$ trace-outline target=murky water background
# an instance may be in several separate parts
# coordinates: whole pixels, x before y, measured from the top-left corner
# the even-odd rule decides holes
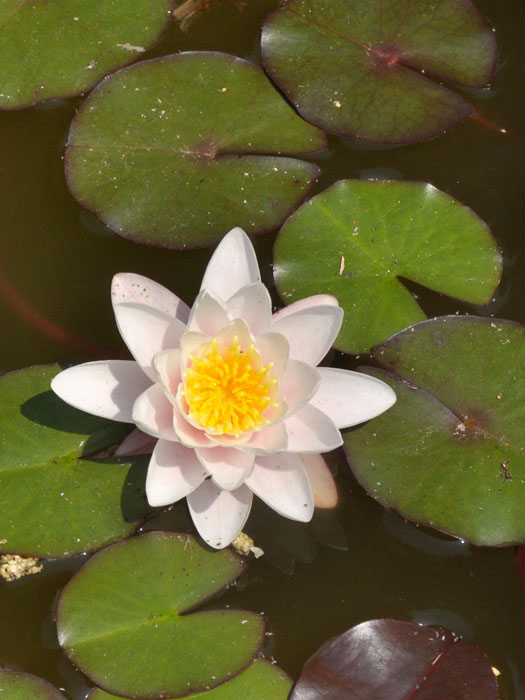
[[[305,660],[327,639],[368,618],[390,617],[442,625],[481,647],[500,671],[502,700],[525,700],[525,588],[515,569],[512,549],[479,549],[414,526],[374,503],[350,477],[342,455],[334,456],[340,472],[341,505],[335,513],[318,517],[311,526],[274,520],[262,506],[256,510],[247,528],[269,555],[251,564],[239,586],[229,592],[223,601],[265,613],[268,621],[267,653],[296,678]],[[106,358],[119,356],[123,347],[114,324],[109,297],[109,282],[116,271],[136,271],[165,284],[191,304],[211,251],[178,252],[144,247],[118,237],[71,199],[64,182],[62,158],[68,127],[81,98],[22,111],[0,113],[0,206],[2,242],[0,260],[0,372],[49,361],[94,359],[85,351],[43,334],[53,323],[67,333],[100,346]],[[473,307],[412,286],[429,316],[457,312],[500,316],[525,323],[525,235],[522,229],[525,149],[523,88],[525,75],[525,4],[520,0],[478,0],[477,5],[495,27],[501,56],[493,89],[467,93],[484,117],[507,130],[507,136],[470,122],[434,141],[393,149],[377,149],[331,139],[329,152],[315,158],[324,171],[316,192],[342,177],[381,177],[428,181],[473,208],[489,224],[505,256],[505,274],[501,285],[490,307]],[[9,584],[0,581],[0,664],[44,676],[76,700],[83,697],[87,684],[58,651],[51,612],[55,594],[85,558],[47,564],[44,573]],[[259,28],[265,15],[278,4],[277,0],[249,0],[243,13],[227,0],[222,0],[184,36],[174,26],[147,57],[183,50],[220,50],[258,61]],[[266,283],[271,280],[271,251],[274,235],[255,240]],[[158,527],[182,527],[187,520],[180,505]],[[354,361],[337,355],[334,362],[351,367]]]

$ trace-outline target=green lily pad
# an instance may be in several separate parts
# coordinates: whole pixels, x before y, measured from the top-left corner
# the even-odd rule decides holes
[[[0,7],[0,108],[10,109],[30,106],[52,98],[73,96],[86,91],[108,73],[135,60],[156,41],[170,19],[172,0],[129,0],[125,3],[115,0],[49,0],[43,3],[33,0],[2,0]]]
[[[389,411],[358,430],[346,434],[344,439],[348,457],[355,475],[370,495],[384,505],[396,509],[406,518],[432,527],[479,545],[508,545],[525,541],[525,405],[523,394],[525,382],[525,326],[502,320],[455,316],[447,316],[423,322],[405,330],[374,349],[374,357],[385,369],[365,369],[366,373],[379,378],[391,385],[397,395],[397,403]]]
[[[234,56],[210,52],[188,52],[136,64],[109,77],[94,90],[73,121],[66,152],[66,173],[70,189],[82,205],[92,210],[109,226],[121,235],[143,243],[179,248],[213,244],[234,226],[241,226],[249,233],[259,233],[276,228],[306,195],[318,172],[317,165],[281,155],[302,154],[322,149],[325,144],[324,134],[301,119],[272,86],[260,68]]]
[[[244,570],[244,562],[230,550],[208,552],[190,536],[170,533],[150,533],[115,544],[96,554],[67,585],[60,597],[57,608],[58,641],[74,664],[106,691],[130,697],[167,698],[207,690],[228,680],[249,666],[260,648],[264,632],[263,619],[257,614],[240,610],[224,609],[193,612],[196,607],[218,593],[235,580]]]
[[[233,679],[213,689],[199,693],[184,696],[186,700],[191,700],[195,698],[202,698],[202,700],[248,700],[287,700],[292,686],[292,682],[288,675],[278,667],[262,659],[256,659],[247,669]],[[117,696],[105,692],[100,689],[95,689],[87,696],[86,700],[119,700]]]
[[[402,329],[425,318],[425,314],[399,278],[405,278],[431,289],[474,304],[489,303],[501,276],[502,259],[488,227],[476,214],[446,194],[427,183],[342,180],[307,202],[285,222],[279,234],[274,251],[274,271],[276,284],[283,299],[288,303],[312,294],[333,293],[345,311],[343,325],[334,347],[348,353],[367,353],[370,347]]]
[[[282,89],[305,119],[331,133],[386,144],[401,144],[433,138],[461,123],[473,113],[473,107],[465,98],[442,84],[443,80],[461,87],[483,87],[489,84],[494,72],[497,50],[494,34],[486,21],[469,0],[380,0],[289,0],[271,15],[263,27],[262,48],[265,67],[272,78]]]
[[[45,680],[41,678],[27,673],[9,670],[0,668],[0,697],[6,700],[65,700],[65,697],[55,687]]]
[[[106,459],[80,458],[120,442],[129,430],[129,426],[98,418],[72,408],[55,396],[49,388],[51,380],[61,369],[59,365],[44,365],[9,373],[0,378],[0,551],[43,557],[62,557],[93,550],[131,534],[148,510],[144,494],[144,486],[147,458]]]

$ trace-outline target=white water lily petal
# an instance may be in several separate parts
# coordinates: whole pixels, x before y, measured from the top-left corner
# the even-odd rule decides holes
[[[209,434],[210,441],[215,445],[225,447],[240,447],[244,445],[249,442],[253,434],[252,432],[247,431],[238,436],[230,435],[226,434],[218,435]]]
[[[281,421],[254,433],[250,440],[246,444],[243,449],[258,454],[267,454],[275,452],[280,452],[286,450],[288,445],[288,437],[284,422]]]
[[[291,519],[304,522],[310,521],[313,515],[314,501],[310,484],[304,467],[300,459],[296,454],[287,453],[265,457],[257,457],[251,475],[246,479],[245,484],[256,495],[279,514]]]
[[[333,368],[323,368],[317,368],[321,376],[321,383],[319,389],[312,399],[310,403],[328,415],[339,429],[353,426],[376,417],[391,407],[396,401],[396,394],[387,384],[373,377],[357,372]]]
[[[339,306],[337,299],[333,295],[325,294],[319,294],[304,298],[294,302],[282,308],[273,315],[273,321],[275,322],[286,317],[309,308],[320,306]]]
[[[212,447],[213,444],[202,429],[196,426],[194,422],[189,419],[181,408],[181,397],[179,392],[173,413],[174,421],[174,429],[179,439],[185,446],[193,448],[204,447]]]
[[[149,464],[146,481],[146,493],[149,504],[154,507],[166,506],[185,497],[201,485],[207,475],[205,470],[195,455],[194,450],[186,448],[179,443],[163,440],[159,440],[154,450]]]
[[[278,333],[267,333],[256,336],[256,346],[261,356],[263,367],[272,362],[273,366],[272,371],[275,377],[280,379],[287,365],[289,354],[289,344],[287,339],[282,335]]]
[[[216,339],[219,346],[228,347],[232,345],[234,338],[237,338],[240,348],[245,352],[250,346],[255,344],[255,340],[251,333],[247,324],[243,319],[236,319],[235,321],[231,322],[216,335]]]
[[[181,366],[183,369],[187,367],[190,362],[190,357],[197,354],[200,347],[205,343],[212,341],[212,337],[208,335],[197,332],[187,332],[182,336],[180,345],[181,357]]]
[[[227,312],[224,302],[208,290],[204,289],[198,295],[191,310],[187,328],[188,332],[192,331],[215,336],[226,326],[232,321]]]
[[[218,488],[228,490],[235,490],[241,486],[245,479],[250,473],[252,469],[254,461],[254,455],[234,448],[216,447],[205,449],[197,449],[196,454],[202,464],[211,475],[213,481]]]
[[[321,378],[318,370],[303,362],[290,359],[287,364],[286,369],[280,383],[280,387],[288,406],[288,415],[290,415],[306,404],[316,392],[320,384]]]
[[[220,549],[229,545],[241,531],[249,515],[253,498],[252,492],[244,485],[234,491],[220,490],[209,478],[187,497],[188,506],[194,523],[202,539],[213,548]]]
[[[132,361],[111,360],[90,362],[67,369],[58,374],[51,382],[51,388],[63,400],[76,408],[98,416],[122,422],[132,423],[132,407],[138,396],[150,386],[151,382],[138,365]]]
[[[115,306],[115,317],[120,333],[131,353],[147,375],[155,382],[155,377],[152,366],[152,362],[155,355],[168,348],[177,348],[185,329],[184,323],[160,311],[142,304],[132,303],[120,303]]]
[[[303,454],[299,455],[307,474],[311,486],[314,499],[315,507],[319,508],[328,509],[334,508],[338,502],[338,496],[337,489],[334,478],[323,456],[319,454]]]
[[[181,358],[181,351],[178,349],[170,349],[158,353],[153,359],[153,365],[154,377],[163,389],[168,399],[175,404],[177,394],[182,379]]]
[[[307,404],[289,418],[285,420],[285,424],[288,436],[288,451],[298,453],[321,453],[330,451],[342,445],[342,437],[340,432],[329,417],[311,404]]]
[[[331,348],[339,332],[343,317],[343,311],[340,307],[331,305],[318,305],[304,308],[273,321],[273,331],[284,334],[290,345],[290,357],[305,362],[315,367],[319,363]]]
[[[124,457],[142,454],[151,454],[157,442],[157,438],[151,436],[136,428],[127,435],[116,449],[114,455],[117,457]]]
[[[203,278],[201,289],[209,289],[226,302],[240,289],[254,282],[260,281],[260,275],[257,260],[253,246],[245,232],[240,228],[235,228],[225,235],[213,254],[208,265]]]
[[[270,295],[267,289],[263,284],[258,282],[242,288],[228,301],[226,305],[231,318],[235,319],[240,318],[246,322],[250,330],[254,335],[268,332],[271,330],[272,316],[272,304]]]
[[[166,396],[162,388],[159,384],[155,384],[150,387],[137,398],[133,406],[132,417],[134,422],[139,429],[148,434],[161,439],[173,441],[179,441],[173,426],[173,415],[174,409],[173,405]]]
[[[128,302],[135,302],[149,306],[181,321],[186,324],[189,318],[190,308],[173,293],[161,285],[141,275],[133,273],[118,273],[113,277],[111,289],[112,305]]]

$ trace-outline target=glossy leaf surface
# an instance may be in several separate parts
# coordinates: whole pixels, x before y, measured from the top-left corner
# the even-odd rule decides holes
[[[188,613],[234,581],[244,570],[243,561],[229,550],[209,553],[190,536],[167,533],[150,533],[118,543],[102,551],[92,558],[64,589],[57,607],[58,641],[74,664],[106,691],[126,696],[156,698],[176,697],[211,688],[233,677],[250,665],[261,645],[264,629],[262,618],[256,614],[240,610],[220,609]]]
[[[385,144],[401,144],[432,138],[454,127],[473,113],[473,108],[464,97],[442,84],[443,80],[459,86],[485,87],[492,78],[496,57],[496,44],[492,30],[469,0],[443,0],[437,3],[432,0],[366,0],[289,0],[269,17],[263,29],[262,44],[264,63],[270,75],[307,120],[332,133]]]
[[[144,486],[147,458],[137,457],[123,460],[86,458],[82,457],[119,443],[129,430],[129,426],[95,417],[72,408],[60,400],[49,388],[51,380],[61,369],[58,365],[44,365],[6,374],[0,378],[0,422],[2,435],[0,448],[0,551],[46,557],[61,557],[92,550],[131,534],[148,509],[144,494]]]
[[[365,369],[366,373],[380,378],[390,384],[397,394],[397,403],[386,413],[358,430],[345,434],[345,446],[353,471],[368,493],[384,505],[395,509],[408,519],[428,525],[476,544],[497,546],[525,541],[525,403],[522,398],[525,375],[525,327],[508,321],[471,317],[449,316],[420,323],[400,333],[374,349],[374,357],[385,369]]]
[[[458,700],[498,700],[497,684],[488,660],[479,648],[454,636],[449,632],[399,620],[383,619],[364,622],[350,629],[327,644],[307,662],[290,700],[363,700]]]
[[[0,668],[0,697],[4,700],[65,700],[64,696],[52,685],[42,678],[26,673]]]
[[[301,154],[322,149],[325,142],[323,133],[300,119],[269,82],[259,67],[233,56],[209,52],[187,52],[137,64],[111,76],[94,90],[72,123],[66,155],[66,170],[70,188],[81,204],[97,213],[103,221],[121,235],[149,244],[181,248],[213,244],[233,227],[240,226],[251,234],[276,228],[290,211],[304,198],[318,171],[317,166],[281,154]]]
[[[412,182],[341,180],[306,203],[283,224],[275,246],[275,280],[282,298],[288,303],[313,294],[326,293],[333,294],[345,311],[343,325],[335,344],[336,348],[349,353],[367,353],[370,347],[426,316],[399,278],[409,279],[433,290],[476,304],[489,303],[501,275],[502,260],[488,227],[474,212],[429,184]]]
[[[0,107],[9,109],[29,106],[50,98],[67,97],[85,92],[99,81],[106,74],[137,59],[154,42],[169,22],[172,0],[129,0],[125,3],[115,0],[49,0],[42,2],[31,0],[2,0],[0,7]]]

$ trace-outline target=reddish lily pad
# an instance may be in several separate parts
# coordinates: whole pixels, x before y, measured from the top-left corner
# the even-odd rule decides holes
[[[489,661],[480,649],[444,630],[439,630],[409,622],[390,619],[366,621],[352,628],[325,645],[307,662],[290,700],[313,700],[319,698],[326,700],[416,700],[498,700],[497,684]]]
[[[428,183],[412,182],[341,180],[305,203],[283,225],[275,245],[275,280],[281,296],[288,303],[313,294],[328,293],[335,296],[345,311],[343,324],[334,347],[345,352],[357,354],[369,352],[370,347],[406,327],[425,318],[425,314],[399,277],[410,280],[439,292],[476,304],[484,304],[490,301],[501,276],[502,259],[490,230],[474,212]]]
[[[401,144],[433,138],[461,123],[473,113],[473,107],[463,96],[443,85],[442,80],[461,87],[483,87],[489,84],[494,71],[497,50],[494,35],[489,25],[469,0],[417,0],[366,0],[289,0],[270,16],[263,28],[262,47],[265,66],[270,75],[306,119],[331,133],[386,144]]]
[[[0,421],[2,436],[0,444],[0,551],[42,557],[63,557],[94,550],[133,533],[149,509],[145,500],[144,487],[147,457],[137,457],[122,459],[86,457],[119,443],[130,429],[128,425],[98,418],[72,408],[60,400],[50,389],[50,381],[62,368],[58,365],[44,365],[9,373],[0,378]]]
[[[96,554],[73,578],[61,594],[57,608],[57,623],[59,643],[73,663],[107,692],[130,697],[164,698],[184,696],[212,688],[234,677],[249,666],[258,652],[263,639],[264,625],[260,615],[240,610],[222,609],[193,612],[197,607],[232,583],[244,570],[244,562],[230,550],[208,552],[190,536],[164,532],[147,534],[118,543]]]
[[[42,2],[31,0],[3,0],[0,6],[0,108],[9,109],[31,106],[41,101],[59,97],[67,97],[85,92],[108,73],[135,60],[156,41],[170,19],[172,0],[129,0],[125,3],[115,0],[49,0]]]
[[[39,677],[27,673],[0,668],[0,697],[4,700],[65,700],[65,697],[52,685],[47,681]]]
[[[317,165],[283,155],[302,154],[325,148],[325,134],[300,119],[272,86],[260,68],[234,56],[210,52],[188,52],[136,64],[109,77],[97,87],[86,101],[72,124],[66,154],[66,172],[70,189],[82,205],[97,213],[103,221],[121,235],[148,244],[180,248],[208,245],[218,241],[231,227],[240,226],[252,235],[276,228],[306,195],[318,172]]]
[[[389,411],[357,431],[347,433],[344,438],[347,453],[353,472],[369,494],[385,506],[394,508],[408,519],[425,524],[476,544],[497,546],[525,542],[525,403],[522,398],[525,381],[525,326],[504,320],[449,316],[418,323],[373,349],[374,358],[386,369],[369,369],[363,371],[390,384],[397,394],[397,403]]]

